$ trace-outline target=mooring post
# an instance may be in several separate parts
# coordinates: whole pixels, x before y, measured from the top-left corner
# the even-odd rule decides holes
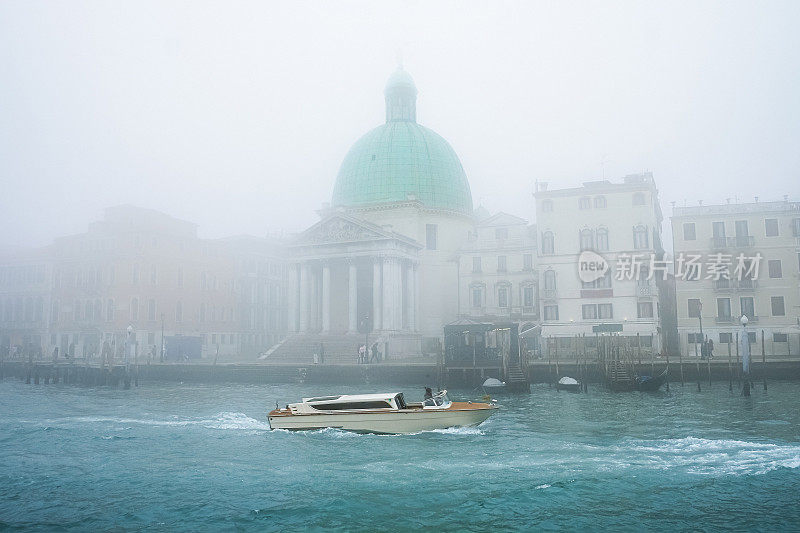
[[[728,359],[729,379],[729,391],[732,391],[732,373],[731,350],[731,337],[728,337],[728,341],[727,345],[728,351]]]
[[[765,354],[765,333],[762,328],[762,337],[761,342],[762,346],[762,363],[763,385],[763,390],[766,391],[767,389],[766,365]],[[787,337],[787,344],[788,342],[788,335]],[[773,346],[774,348],[774,341]]]
[[[546,339],[547,350],[548,360],[548,388],[552,387],[552,374],[551,365],[552,355],[551,351],[552,349],[551,344],[552,340],[552,336]]]
[[[670,390],[669,379],[668,367],[669,369],[669,351],[665,348],[666,368],[667,372],[666,387],[667,392],[671,391]]]
[[[742,385],[741,380],[740,354],[740,346],[739,348],[740,343],[739,332],[736,332],[736,363],[737,373],[740,389]]]
[[[682,348],[679,347],[679,360],[680,374],[681,384],[683,387],[685,383],[684,380],[684,370],[682,362]]]
[[[711,385],[711,350],[709,350],[711,349],[707,350],[707,366],[708,372],[709,388]]]
[[[742,369],[744,385],[743,388],[743,395],[749,398],[751,385],[750,381],[751,361],[751,348],[749,340],[749,335],[746,329],[746,325],[748,321],[747,316],[742,316],[741,320],[742,328],[742,335],[740,339],[742,358]]]

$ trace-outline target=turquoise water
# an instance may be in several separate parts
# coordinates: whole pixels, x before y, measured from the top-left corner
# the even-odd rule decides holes
[[[670,393],[609,393],[597,388],[579,396],[536,385],[530,395],[498,397],[503,408],[481,427],[401,436],[358,435],[332,430],[295,433],[268,430],[266,409],[310,395],[403,389],[412,400],[423,395],[420,387],[276,385],[272,386],[147,384],[135,390],[28,384],[7,380],[0,385],[0,529],[41,530],[243,530],[266,531],[319,530],[398,531],[421,529],[486,531],[567,529],[664,530],[771,530],[800,529],[800,415],[797,408],[800,383],[771,383],[767,393],[758,386],[749,400],[729,391],[725,382],[699,392],[692,386],[673,385]],[[450,391],[454,399],[477,398],[476,392]]]

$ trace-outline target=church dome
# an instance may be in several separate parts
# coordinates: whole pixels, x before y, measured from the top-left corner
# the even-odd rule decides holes
[[[333,193],[332,207],[353,207],[405,201],[414,198],[427,207],[452,211],[468,215],[472,214],[472,199],[468,181],[458,157],[446,140],[431,130],[416,123],[416,88],[410,75],[400,67],[389,79],[385,87],[386,109],[386,123],[370,131],[358,140],[348,152],[340,168]]]

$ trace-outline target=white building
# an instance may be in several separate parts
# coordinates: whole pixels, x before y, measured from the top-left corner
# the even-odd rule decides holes
[[[672,223],[674,250],[676,261],[676,285],[678,324],[682,351],[691,355],[700,349],[694,345],[703,338],[709,338],[716,344],[715,355],[728,354],[726,344],[740,328],[737,323],[742,315],[748,316],[751,342],[761,343],[761,332],[764,332],[766,354],[800,354],[798,323],[800,319],[800,202],[782,201],[684,207],[673,207]],[[703,337],[700,336],[700,321],[702,317]]]
[[[638,333],[642,345],[660,349],[659,294],[656,279],[661,277],[663,270],[658,268],[663,254],[661,232],[662,215],[656,186],[651,173],[626,176],[621,183],[612,183],[607,180],[588,182],[577,188],[549,190],[541,183],[535,195],[539,249],[537,268],[539,272],[543,327],[542,336],[568,337],[583,334],[592,337],[597,329],[616,330],[623,336],[635,337]],[[601,256],[610,267],[604,276],[587,283],[579,279],[579,255],[584,251],[592,251]],[[617,273],[626,263],[630,265],[641,265],[640,279],[616,279]],[[653,279],[648,279],[648,271],[653,273]]]

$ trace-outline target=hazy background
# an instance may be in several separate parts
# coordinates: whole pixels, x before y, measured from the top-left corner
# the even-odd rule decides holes
[[[58,235],[81,232],[109,206],[125,202],[152,208],[198,223],[203,237],[302,230],[316,220],[315,210],[330,197],[340,162],[357,137],[384,121],[383,85],[396,66],[397,51],[419,87],[418,121],[443,135],[457,151],[470,181],[475,202],[533,220],[532,187],[536,178],[561,188],[647,170],[654,172],[666,217],[671,203],[724,202],[726,198],[773,200],[800,195],[800,2],[345,2],[34,2],[0,2],[0,244],[42,245]]]

